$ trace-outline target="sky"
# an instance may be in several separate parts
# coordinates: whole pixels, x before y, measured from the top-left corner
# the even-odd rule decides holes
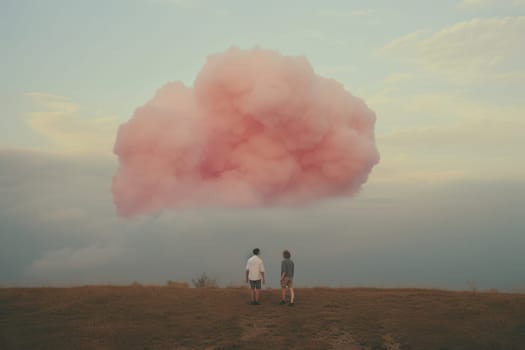
[[[141,283],[162,284],[169,280],[189,282],[204,272],[223,285],[243,284],[245,261],[254,247],[259,247],[267,269],[268,285],[277,287],[282,249],[289,249],[296,264],[296,286],[359,286],[464,289],[473,287],[506,291],[524,290],[525,199],[525,0],[353,1],[129,0],[0,0],[0,223],[0,286],[20,286]],[[257,46],[289,55],[306,57],[317,74],[340,81],[349,92],[363,99],[376,114],[376,142],[381,158],[358,197],[324,200],[308,206],[289,208],[282,206],[258,209],[214,208],[168,211],[126,219],[116,216],[110,189],[119,162],[112,150],[118,128],[165,83],[179,81],[191,87],[208,55],[226,50],[232,46],[249,49]]]

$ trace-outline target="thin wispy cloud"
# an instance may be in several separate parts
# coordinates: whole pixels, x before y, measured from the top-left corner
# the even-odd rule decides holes
[[[507,17],[479,18],[460,22],[427,35],[421,30],[416,31],[395,39],[383,47],[382,53],[390,56],[395,55],[401,60],[410,63],[417,63],[429,70],[441,75],[445,75],[449,79],[456,82],[489,81],[498,81],[503,82],[507,80],[515,81],[517,77],[522,77],[525,70],[525,53],[519,44],[522,40],[525,33],[525,16],[511,16]]]
[[[372,15],[374,11],[369,9],[363,9],[359,10],[346,11],[326,10],[322,10],[318,12],[319,17],[320,16],[329,17],[339,18],[358,17],[365,17],[370,16]]]
[[[410,183],[414,181],[429,183],[442,183],[459,180],[470,181],[505,181],[522,179],[525,175],[525,158],[520,150],[525,148],[525,142],[521,135],[525,132],[525,123],[519,121],[483,119],[478,121],[462,122],[453,125],[399,129],[379,136],[378,143],[382,151],[383,161],[374,172],[374,181],[385,182],[403,182]],[[516,163],[512,166],[512,159],[523,159],[520,164]]]
[[[322,75],[329,75],[327,76],[342,74],[352,73],[356,71],[357,67],[350,65],[329,65],[325,66],[321,66],[316,69],[316,71]]]
[[[151,2],[156,3],[171,4],[181,8],[189,9],[194,8],[198,8],[202,6],[203,4],[202,0],[148,0]]]
[[[307,29],[303,29],[302,32],[305,35],[313,39],[326,43],[338,46],[345,46],[346,44],[347,43],[343,40],[325,34],[317,30]]]
[[[79,248],[73,248],[67,247],[55,250],[47,251],[39,258],[34,261],[29,268],[29,273],[38,276],[43,277],[47,275],[66,271],[70,271],[80,273],[84,270],[89,269],[99,268],[117,259],[125,250],[119,246],[113,245],[107,245],[103,246],[95,245]]]
[[[115,135],[118,125],[119,118],[115,116],[95,117],[85,117],[80,114],[78,105],[66,97],[38,92],[30,92],[25,95],[32,100],[36,110],[29,113],[28,124],[33,130],[47,138],[55,151],[69,153],[92,153],[111,154]]]
[[[386,86],[388,86],[398,84],[402,82],[406,82],[411,80],[415,78],[413,73],[392,73],[392,74],[388,76],[384,79],[382,83]]]
[[[384,47],[379,50],[384,53],[388,53],[391,50],[402,51],[413,47],[415,42],[417,42],[427,31],[423,29],[418,30],[414,31],[394,39],[384,46]]]
[[[458,7],[465,9],[484,9],[497,6],[500,7],[521,7],[525,6],[525,0],[462,0],[458,2]]]
[[[148,0],[155,3],[171,5],[183,10],[191,10],[198,11],[206,13],[210,13],[219,16],[225,16],[231,14],[231,10],[223,8],[218,8],[214,6],[218,4],[203,0]]]
[[[87,213],[83,210],[78,208],[60,208],[41,213],[39,219],[43,222],[74,222],[81,219],[85,219]]]
[[[502,105],[490,99],[482,102],[465,96],[456,92],[444,93],[408,94],[401,89],[396,89],[396,81],[391,81],[392,87],[369,99],[370,106],[382,117],[381,123],[386,130],[378,134],[377,140],[382,156],[382,161],[375,171],[373,181],[399,182],[427,182],[432,183],[454,181],[461,179],[466,181],[519,179],[525,176],[525,158],[520,150],[525,148],[524,138],[523,107],[512,105]],[[414,85],[414,78],[409,82]],[[524,161],[515,162],[516,158]]]

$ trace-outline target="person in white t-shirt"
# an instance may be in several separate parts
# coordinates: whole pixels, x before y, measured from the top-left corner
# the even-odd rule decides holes
[[[259,301],[260,295],[261,284],[265,284],[265,272],[264,265],[262,260],[259,256],[260,250],[258,247],[253,250],[253,256],[249,258],[246,264],[246,283],[250,282],[249,283],[250,289],[251,305],[260,305]]]

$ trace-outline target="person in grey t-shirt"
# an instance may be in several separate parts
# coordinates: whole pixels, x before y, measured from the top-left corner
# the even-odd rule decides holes
[[[286,290],[288,289],[290,292],[290,301],[289,306],[293,306],[295,297],[293,286],[294,268],[294,262],[290,259],[291,255],[288,250],[283,250],[283,258],[281,265],[281,289],[282,287],[281,294],[281,305],[286,304]]]

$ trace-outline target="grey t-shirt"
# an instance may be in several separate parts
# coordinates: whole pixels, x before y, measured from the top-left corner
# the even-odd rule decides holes
[[[287,277],[293,278],[294,274],[294,262],[290,259],[283,259],[281,265],[281,275],[283,272],[285,273]]]

